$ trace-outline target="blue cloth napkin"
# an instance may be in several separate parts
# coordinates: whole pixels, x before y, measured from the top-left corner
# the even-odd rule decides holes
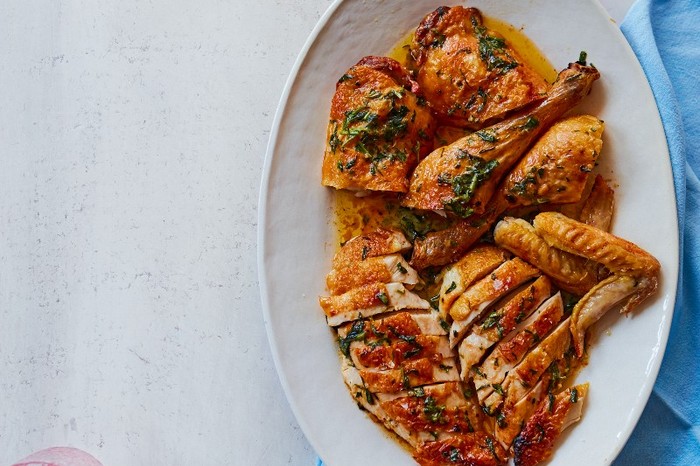
[[[677,300],[669,342],[658,378],[648,404],[632,436],[613,466],[641,465],[650,466],[700,465],[700,358],[697,352],[700,347],[700,185],[698,178],[700,162],[700,0],[638,0],[630,10],[621,28],[641,62],[653,90],[662,118],[670,151],[678,208],[681,249],[681,265]]]
[[[677,299],[669,342],[654,390],[638,424],[626,446],[615,461],[613,466],[683,466],[700,465],[700,181],[697,176],[700,171],[700,0],[638,0],[630,10],[621,27],[644,69],[659,107],[670,151],[677,200],[681,248],[681,265]],[[324,465],[319,458],[317,466]]]

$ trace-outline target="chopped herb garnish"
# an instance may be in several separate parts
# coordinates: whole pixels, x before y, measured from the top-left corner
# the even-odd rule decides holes
[[[369,247],[367,246],[363,246],[361,254],[361,260],[365,261],[364,260],[368,257],[369,250]]]
[[[349,357],[349,349],[352,342],[357,341],[363,341],[366,336],[365,328],[365,324],[364,320],[356,320],[353,324],[350,330],[345,337],[339,337],[339,346],[343,354],[347,357]]]
[[[339,80],[338,82],[341,83],[350,80],[354,78],[352,75],[348,74],[344,74]]]
[[[376,294],[375,297],[384,304],[387,305],[389,304],[389,300],[386,294],[382,291]]]
[[[482,324],[482,328],[484,329],[488,329],[492,328],[498,324],[502,316],[496,311],[492,311],[487,317]]]
[[[548,409],[550,413],[553,412],[554,405],[555,399],[554,395],[550,392],[549,394],[548,392]]]
[[[396,267],[397,271],[403,274],[407,274],[408,272],[408,270],[403,266],[401,262],[397,262]]]
[[[489,35],[487,28],[479,24],[476,18],[472,18],[472,23],[478,42],[478,47],[480,58],[486,63],[488,71],[497,70],[501,74],[505,73],[518,66],[518,64],[512,56],[507,52],[505,40],[502,38]]]
[[[486,438],[486,443],[489,450],[495,459],[499,462],[501,461],[499,457],[497,456],[493,440],[490,436]]]
[[[481,131],[476,131],[475,134],[483,140],[492,143],[497,141],[497,138],[495,132],[491,130],[479,130]]]
[[[408,391],[408,395],[414,397],[421,398],[425,397],[425,392],[423,387],[418,387],[416,388]]]
[[[460,463],[464,461],[461,453],[459,449],[455,447],[451,447],[450,449],[442,452],[443,457],[449,461],[453,463]]]
[[[578,64],[584,66],[586,66],[587,56],[587,52],[585,51],[581,51],[579,57],[579,59],[575,62]]]
[[[444,405],[438,405],[435,399],[431,396],[426,396],[424,403],[424,407],[423,411],[427,419],[432,423],[444,423],[445,421],[443,418],[443,412],[447,407]]]
[[[462,174],[452,177],[446,174],[442,174],[438,176],[438,183],[443,185],[450,184],[456,197],[444,202],[445,209],[452,212],[458,216],[464,218],[468,217],[474,212],[469,204],[477,188],[486,180],[490,177],[492,172],[499,165],[497,160],[486,161],[482,158],[469,155],[468,157],[470,165],[466,167]]]
[[[446,293],[449,293],[455,290],[457,286],[456,283],[457,282],[452,281],[449,287],[447,288]]]
[[[576,388],[572,388],[571,390],[571,394],[570,399],[572,403],[577,403],[578,399],[578,392]]]
[[[529,116],[528,117],[526,121],[520,128],[526,131],[527,131],[531,130],[535,128],[539,125],[539,121],[535,117]]]
[[[493,388],[495,392],[502,396],[506,395],[505,394],[501,384],[495,383],[496,384],[492,384],[492,388]]]

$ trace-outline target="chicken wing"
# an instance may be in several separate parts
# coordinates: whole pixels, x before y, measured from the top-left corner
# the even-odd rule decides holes
[[[435,125],[431,112],[420,94],[419,87],[397,61],[389,58],[369,56],[362,59],[338,80],[332,101],[322,171],[322,184],[340,189],[404,192],[408,191],[408,177],[420,159],[429,153],[432,148]]]
[[[596,321],[616,303],[626,300],[622,306],[621,312],[627,313],[637,306],[657,290],[660,267],[659,262],[647,252],[630,242],[594,227],[574,220],[554,211],[538,214],[534,221],[534,226],[538,233],[552,246],[602,264],[613,274],[593,289],[579,301],[572,312],[571,328],[577,355],[582,357],[584,349],[584,338],[586,329]]]
[[[552,279],[561,288],[580,297],[597,284],[597,264],[586,259],[563,251],[550,246],[543,238],[538,235],[534,227],[524,220],[510,217],[506,217],[496,225],[494,232],[494,239],[497,244],[538,268]]]
[[[409,190],[402,203],[408,207],[427,210],[444,210],[465,219],[475,213],[483,213],[500,180],[520,158],[534,140],[560,116],[579,102],[590,92],[592,84],[600,75],[595,68],[574,63],[562,71],[544,101],[532,109],[458,140],[451,145],[437,149],[421,161],[411,177]]]
[[[410,52],[417,69],[416,78],[431,105],[443,123],[461,127],[480,128],[498,119],[502,119],[507,112],[544,98],[548,87],[544,79],[522,60],[501,35],[484,27],[481,13],[476,9],[457,6],[439,8],[425,17],[416,30]]]

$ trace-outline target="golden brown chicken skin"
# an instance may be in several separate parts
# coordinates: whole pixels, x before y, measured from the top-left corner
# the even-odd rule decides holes
[[[416,451],[414,457],[421,466],[496,466],[504,464],[508,457],[506,451],[489,435],[483,432],[472,432],[453,436],[444,440],[423,443]]]
[[[408,191],[408,177],[421,158],[428,154],[432,148],[434,125],[432,114],[419,93],[419,88],[400,64],[391,58],[369,56],[364,58],[351,68],[338,81],[332,101],[322,169],[322,184],[340,189],[404,192]]]
[[[506,113],[543,98],[548,86],[544,79],[523,61],[499,34],[486,28],[479,10],[458,6],[439,8],[425,17],[416,30],[410,52],[417,69],[416,79],[423,89],[428,100],[442,122],[451,125],[478,129],[504,117]]]
[[[546,460],[551,456],[555,442],[563,430],[580,419],[583,403],[588,391],[588,384],[580,384],[555,395],[551,395],[542,400],[535,412],[525,424],[521,432],[516,438],[513,446],[514,454],[514,465],[519,466],[533,466]]]

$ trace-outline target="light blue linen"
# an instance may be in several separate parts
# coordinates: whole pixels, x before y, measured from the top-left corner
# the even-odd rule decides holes
[[[667,351],[652,396],[631,438],[615,462],[613,466],[700,465],[700,357],[698,351],[700,347],[700,240],[700,183],[697,176],[700,166],[700,0],[638,0],[630,10],[621,28],[642,64],[658,104],[666,133],[674,174],[681,238],[681,270],[676,307]]]

